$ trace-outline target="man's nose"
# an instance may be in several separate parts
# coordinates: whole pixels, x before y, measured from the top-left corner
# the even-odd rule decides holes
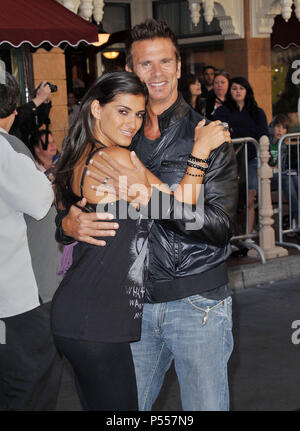
[[[160,74],[162,70],[162,68],[160,64],[158,63],[153,63],[152,66],[152,73],[155,74]]]

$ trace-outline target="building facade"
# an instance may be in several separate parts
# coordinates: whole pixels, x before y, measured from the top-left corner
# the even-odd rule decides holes
[[[245,76],[253,87],[258,104],[262,107],[271,121],[273,114],[272,102],[280,97],[283,88],[277,88],[286,78],[290,69],[287,63],[284,68],[274,65],[272,71],[272,61],[278,63],[282,55],[279,47],[279,54],[274,56],[271,47],[271,39],[275,18],[281,15],[288,24],[292,14],[300,28],[300,0],[160,0],[56,0],[71,11],[90,21],[102,26],[106,32],[113,34],[126,30],[149,17],[166,19],[175,32],[179,40],[184,71],[200,74],[204,65],[212,64],[218,68],[227,70],[231,76]],[[59,146],[68,129],[67,93],[71,91],[74,80],[83,81],[87,84],[103,71],[124,67],[124,44],[120,42],[104,49],[107,51],[117,50],[120,54],[118,61],[103,58],[101,47],[95,51],[84,48],[77,52],[75,48],[63,49],[57,47],[47,51],[41,48],[32,53],[33,76],[35,85],[44,79],[57,85],[59,90],[52,95],[53,106],[50,113],[51,127]],[[299,88],[295,86],[294,95],[298,96]],[[294,106],[286,109],[296,111]],[[84,68],[84,76],[79,75]],[[287,51],[283,51],[288,59]]]

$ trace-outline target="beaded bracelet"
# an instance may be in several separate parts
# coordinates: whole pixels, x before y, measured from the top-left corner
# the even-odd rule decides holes
[[[191,159],[191,161],[197,162],[201,162],[206,164],[208,165],[210,161],[210,159],[209,158],[205,159],[198,158],[193,155],[192,156],[192,152],[189,156],[189,159]]]
[[[198,169],[205,173],[206,173],[208,168],[194,163],[192,163],[188,161],[187,164],[190,167]]]
[[[190,176],[197,177],[203,177],[206,175],[204,174],[192,174],[187,171],[186,170],[186,174]]]

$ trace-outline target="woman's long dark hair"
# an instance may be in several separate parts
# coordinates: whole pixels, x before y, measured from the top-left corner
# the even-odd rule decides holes
[[[200,82],[198,78],[195,74],[187,74],[182,76],[179,82],[179,88],[186,102],[191,105],[191,100],[192,96],[189,88],[191,84],[195,84],[197,80],[198,81]],[[199,95],[196,99],[195,110],[200,113],[202,114],[204,111],[205,106]]]
[[[113,101],[116,96],[123,93],[138,95],[143,94],[147,100],[147,88],[134,73],[126,72],[114,72],[105,74],[98,78],[85,95],[81,102],[80,109],[75,120],[73,121],[63,145],[63,149],[58,162],[55,181],[56,202],[66,208],[73,204],[76,197],[72,190],[73,169],[82,156],[87,146],[90,145],[93,150],[97,141],[94,135],[94,129],[95,121],[90,108],[93,101],[98,100],[101,106],[103,106]]]
[[[256,120],[259,113],[259,109],[256,101],[254,97],[254,93],[252,88],[249,82],[245,78],[241,77],[236,77],[231,79],[230,85],[229,87],[225,104],[231,111],[239,110],[237,103],[233,99],[231,95],[231,88],[233,84],[237,84],[243,86],[246,90],[246,95],[244,105],[245,108],[253,119]]]

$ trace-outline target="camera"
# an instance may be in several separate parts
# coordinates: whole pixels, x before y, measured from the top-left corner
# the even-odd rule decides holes
[[[57,92],[58,88],[56,85],[49,83],[51,82],[46,82],[45,86],[46,85],[49,85],[51,93],[56,92]],[[35,97],[37,93],[37,92],[41,86],[42,85],[42,81],[35,90],[34,93],[33,97]]]
[[[48,85],[49,85],[51,93],[52,92],[53,94],[53,92],[57,92],[58,88],[56,85],[52,84],[49,82],[45,83]]]

